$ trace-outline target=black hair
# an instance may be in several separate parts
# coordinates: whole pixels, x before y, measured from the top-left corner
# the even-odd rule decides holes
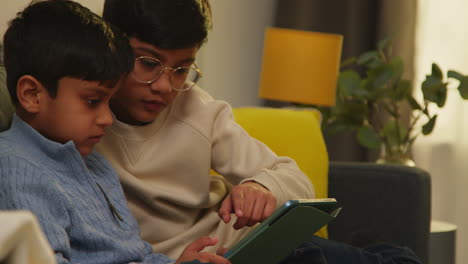
[[[200,46],[206,41],[208,32],[211,28],[212,22],[211,9],[208,0],[105,0],[103,12],[104,19],[116,26],[130,37],[134,37],[162,49],[174,49],[189,48],[197,45]]]
[[[22,11],[17,13],[16,17],[10,21],[9,26],[4,36],[4,61],[7,74],[7,86],[13,102],[18,103],[16,92],[17,82],[21,76],[30,75],[34,77],[45,86],[51,97],[56,97],[58,81],[65,76],[90,81],[99,81],[103,84],[113,85],[124,75],[132,71],[134,58],[133,53],[126,36],[88,9],[75,2],[67,0],[49,0],[47,1],[33,1]]]

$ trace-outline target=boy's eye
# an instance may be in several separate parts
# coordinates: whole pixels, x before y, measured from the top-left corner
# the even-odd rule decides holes
[[[100,101],[99,99],[87,99],[87,104],[91,106],[93,106],[97,105]]]
[[[141,67],[147,70],[154,70],[155,68],[159,68],[161,67],[161,63],[158,61],[150,59],[141,58],[137,60],[137,62],[140,66]]]
[[[178,67],[180,68],[176,68],[174,73],[177,75],[187,75],[188,71],[189,73],[190,68],[186,67]]]

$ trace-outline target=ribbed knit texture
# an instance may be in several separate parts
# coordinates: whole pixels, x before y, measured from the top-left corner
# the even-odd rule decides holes
[[[140,238],[138,225],[129,210],[117,176],[108,163],[98,154],[94,152],[83,159],[72,142],[61,144],[48,140],[15,115],[11,128],[7,131],[0,134],[0,210],[11,210],[24,209],[32,211],[38,219],[45,234],[55,252],[58,263],[104,264],[137,262],[142,263],[171,263],[174,261],[163,255],[151,253],[151,246]],[[98,188],[97,183],[101,186],[111,202],[123,219],[121,222],[112,212],[103,194]]]

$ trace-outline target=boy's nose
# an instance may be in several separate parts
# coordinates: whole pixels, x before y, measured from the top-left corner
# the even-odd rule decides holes
[[[106,127],[112,125],[113,121],[113,120],[110,108],[108,105],[105,105],[99,113],[97,120],[98,125]]]
[[[150,86],[151,91],[159,93],[168,93],[172,92],[172,88],[170,78],[170,73],[167,71],[163,71],[165,72],[162,72],[158,79],[151,83]]]

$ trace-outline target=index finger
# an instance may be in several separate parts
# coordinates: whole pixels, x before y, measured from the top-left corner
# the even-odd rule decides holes
[[[243,191],[239,191],[233,190],[233,191],[231,194],[234,207],[234,212],[238,218],[243,216],[245,214],[243,213],[245,200],[245,195]]]
[[[262,221],[269,217],[271,215],[272,215],[276,208],[276,200],[270,201],[272,200],[268,201],[264,209],[262,220]]]
[[[228,223],[229,222],[231,218],[230,215],[233,210],[232,201],[232,197],[230,193],[224,200],[221,205],[220,209],[218,210],[218,214],[221,219],[226,223]]]

